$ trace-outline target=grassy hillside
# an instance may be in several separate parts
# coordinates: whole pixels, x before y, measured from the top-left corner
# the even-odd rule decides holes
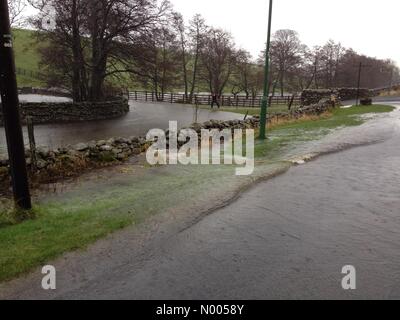
[[[35,73],[39,71],[39,62],[40,58],[37,52],[37,45],[34,38],[32,36],[34,31],[26,30],[15,29],[13,30],[14,42],[14,48],[16,64],[17,69],[22,69],[19,71],[26,71],[26,75],[21,74],[21,72],[17,72],[18,87],[29,86],[41,86],[45,85],[35,76],[31,76],[30,71]]]

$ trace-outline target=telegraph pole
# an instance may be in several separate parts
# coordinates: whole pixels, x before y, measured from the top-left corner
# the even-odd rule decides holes
[[[359,106],[360,100],[360,93],[362,69],[364,68],[371,67],[371,65],[363,65],[363,64],[361,61],[358,66],[358,75],[357,92],[357,96],[356,105]]]
[[[23,135],[19,111],[19,105],[17,85],[15,70],[15,65],[9,15],[9,10],[7,0],[0,0],[0,89],[3,113],[5,131],[6,135],[13,190],[15,203],[17,208],[28,210],[32,207],[31,202],[26,164]]]
[[[267,114],[268,107],[269,93],[270,86],[269,83],[269,76],[270,54],[271,30],[272,22],[272,18],[273,0],[269,0],[269,13],[268,30],[268,34],[266,47],[265,60],[265,65],[264,86],[263,97],[262,102],[260,118],[260,134],[259,139],[264,140],[266,139]]]
[[[357,91],[357,95],[356,106],[359,106],[360,94],[361,77],[362,66],[362,62],[360,62],[359,65],[358,80]]]

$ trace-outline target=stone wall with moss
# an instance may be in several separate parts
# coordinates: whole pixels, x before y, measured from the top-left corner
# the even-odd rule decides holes
[[[22,121],[25,122],[27,116],[32,118],[34,123],[38,124],[83,121],[101,120],[114,118],[122,116],[129,112],[129,108],[128,101],[124,99],[117,99],[113,101],[101,102],[92,102],[74,103],[70,102],[56,103],[47,102],[43,103],[20,103],[20,112]],[[3,125],[3,113],[0,103],[0,125]]]
[[[301,105],[306,106],[319,103],[323,99],[330,99],[331,97],[338,100],[343,101],[356,99],[358,94],[358,88],[338,88],[336,89],[312,89],[304,90],[301,95]],[[370,89],[360,88],[359,93],[359,98],[368,98],[373,96],[374,92]]]

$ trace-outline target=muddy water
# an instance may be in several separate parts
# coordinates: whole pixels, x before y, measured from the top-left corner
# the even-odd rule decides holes
[[[81,142],[87,142],[94,140],[108,139],[114,137],[145,136],[149,129],[158,128],[164,129],[168,128],[169,121],[177,121],[180,127],[187,126],[194,122],[195,118],[195,111],[193,107],[163,103],[148,103],[130,102],[130,111],[126,116],[116,119],[110,120],[60,124],[36,125],[35,130],[36,143],[39,145],[49,146],[53,148]],[[243,119],[243,115],[226,112],[222,112],[200,109],[198,112],[198,122],[204,122],[211,119],[218,120],[222,120]],[[48,99],[45,101],[59,101],[66,98],[47,97],[31,95],[27,95],[19,98],[22,100],[31,101],[43,101],[43,99]],[[0,127],[0,154],[6,154],[6,141],[4,133],[4,128]],[[23,135],[27,138],[26,128]]]

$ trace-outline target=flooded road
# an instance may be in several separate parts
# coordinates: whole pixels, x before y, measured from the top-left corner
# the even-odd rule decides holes
[[[117,119],[63,124],[53,124],[39,125],[35,126],[35,135],[37,145],[41,145],[48,146],[52,148],[94,140],[108,139],[114,137],[145,136],[150,129],[157,128],[164,129],[168,128],[169,121],[178,121],[178,126],[183,127],[192,124],[195,120],[195,111],[194,107],[175,104],[161,103],[143,103],[130,101],[130,112],[125,116]],[[211,119],[218,120],[222,120],[243,119],[244,115],[200,109],[198,111],[198,122],[204,122]],[[52,98],[40,96],[40,98],[34,95],[27,95],[19,98],[22,100],[31,101],[43,101],[42,98],[51,99],[47,101],[64,101],[65,98]],[[0,127],[0,154],[6,154],[6,141],[3,127]],[[27,133],[25,127],[24,132],[25,139],[27,139]]]
[[[59,277],[57,292],[48,293],[40,289],[40,272],[24,281],[20,281],[3,296],[17,298],[99,299],[400,299],[400,147],[400,110],[383,115],[360,126],[337,131],[318,141],[311,142],[294,149],[287,157],[300,158],[306,154],[325,155],[303,165],[293,167],[285,174],[258,184],[240,196],[236,201],[189,224],[182,224],[177,211],[169,219],[140,228],[130,228],[97,243],[84,252],[73,253],[55,263]],[[349,264],[356,268],[357,289],[349,291],[342,290],[342,268]]]

